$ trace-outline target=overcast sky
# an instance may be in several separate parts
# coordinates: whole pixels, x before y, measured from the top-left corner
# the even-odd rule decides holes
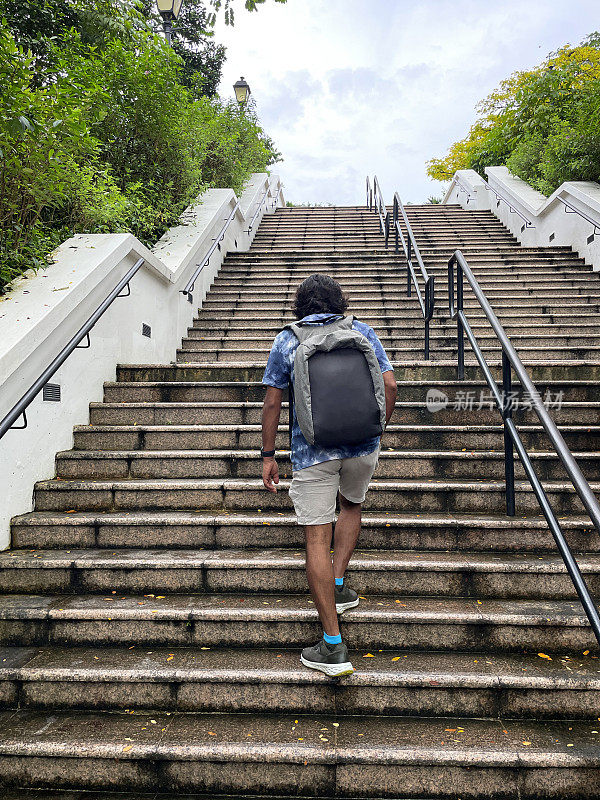
[[[262,123],[285,159],[274,168],[284,178],[286,198],[296,203],[360,204],[363,200],[365,175],[377,173],[387,199],[396,189],[405,201],[422,202],[431,194],[441,195],[442,185],[427,179],[425,163],[430,157],[444,155],[450,143],[464,136],[475,118],[474,105],[514,70],[532,67],[565,42],[575,43],[600,26],[597,0],[438,0],[290,0],[284,5],[268,0],[256,13],[248,14],[239,0],[234,29],[218,24],[216,38],[228,47],[220,94],[231,97],[233,83],[243,74],[250,85]]]

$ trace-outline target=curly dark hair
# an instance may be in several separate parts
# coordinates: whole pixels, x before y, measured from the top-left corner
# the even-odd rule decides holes
[[[315,313],[321,313],[344,314],[348,307],[348,301],[339,283],[329,276],[322,274],[312,274],[302,282],[297,289],[293,306],[293,312],[298,320]]]

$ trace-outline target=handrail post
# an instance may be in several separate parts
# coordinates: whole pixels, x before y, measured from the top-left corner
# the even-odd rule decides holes
[[[389,239],[390,219],[390,212],[388,211],[386,212],[385,221],[385,247],[387,250],[388,246]]]
[[[508,422],[512,417],[512,393],[511,364],[504,350],[502,351],[503,407],[502,411],[504,430],[505,477],[506,512],[508,516],[515,516],[515,495],[514,472],[514,456],[513,441],[508,429]]]
[[[395,237],[395,252],[398,253],[399,251],[399,236],[398,232],[399,216],[398,201],[396,196],[394,196],[393,205],[393,225]]]
[[[457,321],[457,335],[458,357],[458,379],[463,380],[465,376],[464,351],[464,328],[462,319],[463,309],[463,274],[461,264],[457,262],[456,281],[456,299]]]
[[[412,240],[410,236],[408,236],[407,249],[407,296],[412,297],[411,271],[412,261]]]
[[[425,285],[425,321],[424,344],[424,356],[425,360],[429,360],[430,356],[430,321],[433,315],[433,296],[434,286],[432,276]]]

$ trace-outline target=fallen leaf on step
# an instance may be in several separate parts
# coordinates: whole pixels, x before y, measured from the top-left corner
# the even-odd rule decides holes
[[[552,659],[550,656],[544,653],[541,652],[537,654],[540,658],[544,659],[549,660],[551,661]]]

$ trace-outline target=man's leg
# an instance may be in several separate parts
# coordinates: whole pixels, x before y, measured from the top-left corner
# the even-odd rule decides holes
[[[315,645],[302,649],[301,660],[306,667],[319,670],[332,677],[350,674],[355,670],[349,660],[346,645],[342,642],[338,624],[331,553],[332,533],[332,521],[335,516],[335,503],[339,485],[340,460],[331,460],[294,472],[290,493],[296,512],[299,524],[304,525],[306,545],[306,569],[310,591],[324,632],[323,639]]]
[[[311,595],[317,609],[324,632],[330,636],[336,636],[340,634],[334,592],[334,573],[331,556],[332,524],[326,524],[305,526],[306,555],[306,565],[307,577]]]
[[[351,557],[354,551],[361,527],[361,516],[362,504],[349,501],[339,492],[340,512],[335,526],[334,543],[333,570],[335,578],[339,579],[343,577]]]

